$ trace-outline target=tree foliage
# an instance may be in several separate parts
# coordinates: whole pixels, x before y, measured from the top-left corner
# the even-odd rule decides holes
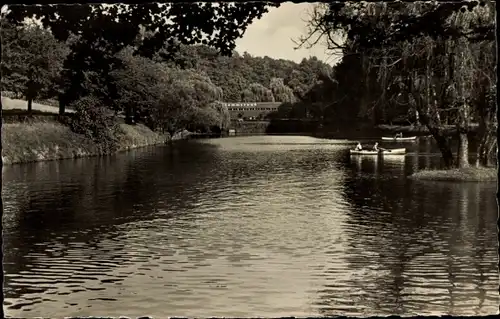
[[[70,125],[71,129],[77,133],[82,134],[96,142],[104,153],[112,152],[116,150],[118,145],[117,141],[119,133],[119,128],[115,117],[111,111],[103,105],[101,100],[94,96],[89,95],[74,102],[72,105],[76,112],[72,118]]]
[[[314,57],[304,59],[301,63],[280,59],[272,59],[268,57],[254,57],[246,52],[242,56],[235,54],[230,57],[219,55],[216,50],[203,45],[195,46],[180,46],[180,51],[170,60],[161,57],[165,55],[162,49],[154,60],[164,61],[170,65],[175,65],[185,69],[195,69],[207,74],[217,86],[221,87],[224,93],[224,101],[231,102],[248,101],[252,101],[253,97],[250,87],[254,82],[272,90],[271,84],[272,78],[281,78],[286,87],[280,89],[288,92],[287,86],[291,88],[294,96],[285,96],[278,98],[274,97],[275,101],[285,100],[283,101],[300,99],[305,92],[316,83],[319,73],[331,73],[331,67]]]
[[[145,117],[149,120],[148,115],[150,110],[158,107],[158,102],[161,97],[161,93],[165,88],[164,82],[167,77],[167,69],[160,64],[153,61],[147,58],[133,55],[133,47],[127,47],[117,54],[121,67],[114,70],[110,73],[111,83],[114,89],[114,97],[111,105],[115,112],[124,112],[126,116],[126,122],[131,123],[134,114],[141,118]]]
[[[225,127],[227,124],[224,119],[227,114],[218,105],[222,98],[222,91],[219,87],[215,86],[207,76],[191,70],[170,69],[168,75],[167,88],[163,91],[161,100],[160,111],[166,124],[166,128],[171,134],[186,127],[209,129],[210,126],[214,126]]]
[[[259,18],[272,6],[276,6],[280,4],[268,2],[249,3],[188,3],[112,5],[112,6],[86,4],[82,5],[11,6],[6,18],[8,22],[18,25],[26,18],[39,18],[45,28],[49,28],[57,40],[66,41],[73,35],[75,40],[70,44],[71,52],[65,62],[65,80],[66,85],[63,96],[60,97],[61,108],[60,112],[64,114],[64,106],[88,94],[95,94],[106,100],[110,95],[103,95],[99,92],[89,92],[88,88],[81,85],[89,71],[102,83],[96,83],[95,88],[107,87],[109,73],[117,66],[116,54],[129,45],[135,45],[135,53],[151,58],[160,48],[166,48],[169,57],[176,52],[181,44],[188,45],[202,43],[216,48],[223,54],[229,55],[235,47],[235,40],[242,35],[246,28],[255,18]],[[112,87],[105,90],[112,91]]]
[[[289,87],[285,85],[282,78],[272,78],[269,86],[273,94],[274,98],[276,102],[285,102],[292,103],[296,101],[293,90]]]
[[[25,25],[15,26],[7,24],[2,21],[2,27],[1,31],[2,41],[2,89],[13,93],[28,100],[28,107],[31,112],[31,101],[37,98],[50,98],[56,94],[59,90],[60,74],[64,60],[68,52],[67,48],[64,43],[56,40],[49,31],[35,25]]]
[[[171,64],[160,62],[156,62],[148,58],[132,55],[133,48],[129,47],[118,54],[122,67],[112,72],[111,76],[115,90],[116,97],[114,101],[114,108],[116,112],[124,112],[128,118],[135,114],[137,120],[144,120],[151,128],[163,130],[172,134],[189,126],[197,128],[201,127],[205,129],[215,125],[221,127],[227,126],[228,114],[217,102],[223,101],[223,93],[221,89],[212,83],[211,79],[202,72],[192,69],[183,69]]]
[[[238,4],[228,3],[183,3],[136,5],[111,5],[10,6],[6,19],[14,28],[25,18],[41,18],[41,32],[65,47],[67,54],[59,65],[57,81],[49,77],[43,78],[62,87],[59,92],[60,114],[64,113],[66,105],[73,105],[78,108],[75,130],[91,132],[95,127],[106,127],[94,123],[91,129],[82,129],[83,121],[90,121],[89,114],[102,115],[102,107],[112,110],[117,115],[125,114],[126,123],[142,121],[153,128],[173,133],[186,128],[197,130],[209,130],[214,127],[226,128],[230,120],[228,109],[220,101],[233,102],[246,101],[270,102],[274,101],[295,102],[316,83],[321,72],[331,72],[331,68],[315,58],[304,59],[300,64],[282,59],[254,57],[247,53],[240,55],[234,51],[234,41],[241,35],[252,20],[260,17],[270,7],[278,4],[262,2]],[[21,75],[26,77],[27,71],[22,70]],[[97,109],[84,111],[84,107]],[[12,37],[18,37],[17,30]],[[289,87],[287,83],[292,83],[294,87]]]
[[[475,117],[481,122],[491,114],[492,107],[487,105],[485,96],[494,81],[494,39],[492,35],[495,28],[495,3],[471,1],[467,2],[381,2],[375,3],[359,2],[320,4],[311,16],[309,34],[301,40],[303,44],[315,37],[326,39],[329,48],[343,50],[344,58],[341,64],[335,68],[335,75],[339,82],[338,96],[345,92],[347,98],[355,102],[357,117],[369,117],[375,122],[388,119],[397,114],[412,111],[424,125],[428,127],[438,143],[447,166],[453,165],[454,161],[448,141],[444,134],[444,124],[456,125],[460,139],[460,146],[458,150],[458,163],[463,167],[467,166],[467,134],[471,120]],[[342,98],[333,95],[328,103],[339,106]],[[352,66],[354,78],[349,76],[348,66]],[[340,44],[334,36],[341,36],[344,41]]]
[[[76,34],[88,42],[92,39],[110,43],[113,51],[117,52],[137,39],[138,35],[146,34],[136,52],[150,57],[167,43],[173,47],[180,43],[189,45],[201,43],[217,48],[223,54],[230,54],[235,46],[234,41],[243,34],[249,24],[255,19],[259,19],[271,7],[277,7],[280,3],[268,2],[232,3],[207,3],[125,4],[108,6],[100,4],[28,6],[11,6],[7,18],[10,22],[19,23],[26,17],[40,18],[44,26],[50,28],[57,39],[65,41],[72,34]]]

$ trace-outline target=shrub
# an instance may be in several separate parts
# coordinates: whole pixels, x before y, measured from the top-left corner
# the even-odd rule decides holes
[[[102,105],[102,102],[94,96],[87,96],[75,101],[71,106],[75,109],[75,113],[70,123],[71,130],[77,133],[82,134],[91,139],[97,144],[102,152],[105,153],[116,151],[118,147],[118,134],[121,132],[113,112]]]

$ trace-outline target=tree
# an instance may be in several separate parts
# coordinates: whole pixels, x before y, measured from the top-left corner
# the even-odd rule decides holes
[[[294,95],[292,89],[284,84],[282,78],[272,78],[269,86],[272,92],[276,102],[287,102],[292,103],[296,100]]]
[[[72,104],[72,105],[76,112],[74,117],[70,120],[70,126],[73,131],[77,133],[82,134],[91,139],[101,148],[101,152],[106,153],[116,151],[118,144],[119,127],[112,112],[102,104],[100,99],[91,95],[82,98]]]
[[[308,75],[304,72],[294,69],[285,79],[284,81],[285,85],[286,85],[291,88],[294,94],[298,99],[303,98],[305,94],[310,88],[307,83],[308,81],[306,80],[307,76]]]
[[[184,69],[195,69],[201,72],[205,72],[211,79],[215,85],[221,87],[224,92],[224,99],[229,102],[254,101],[255,97],[248,91],[244,91],[253,83],[258,83],[266,87],[270,86],[272,78],[285,78],[289,77],[291,73],[300,73],[301,79],[299,85],[303,86],[304,93],[315,83],[320,70],[332,70],[327,65],[315,58],[304,59],[305,62],[298,64],[294,62],[281,59],[277,59],[254,57],[247,53],[241,56],[232,54],[234,55],[230,57],[222,56],[213,48],[203,45],[180,45],[178,52],[168,59],[168,49],[161,49],[154,57],[155,61],[165,62],[170,66],[178,66]],[[293,97],[286,94],[279,99],[292,100],[300,96]],[[287,91],[286,87],[281,89]]]
[[[248,88],[251,92],[253,94],[253,98],[254,98],[253,102],[273,102],[276,100],[275,99],[271,90],[263,86],[262,84],[258,83],[252,83]]]
[[[172,136],[179,131],[190,127],[208,129],[213,126],[217,126],[221,129],[229,123],[229,115],[228,110],[219,103],[222,97],[222,90],[211,82],[210,78],[193,70],[185,70],[169,68],[166,71],[166,77],[162,84],[158,106],[152,113],[158,126],[162,129],[170,133]]]
[[[38,97],[49,98],[55,95],[59,89],[57,85],[63,62],[66,57],[68,50],[64,43],[56,40],[49,31],[35,25],[26,25],[16,26],[10,25],[2,21],[2,82],[3,90],[11,91],[25,97],[28,102],[28,112],[32,112],[32,101]]]
[[[455,124],[459,135],[460,145],[458,152],[458,162],[461,167],[468,166],[467,136],[472,111],[470,105],[476,94],[474,88],[480,77],[474,75],[474,71],[477,67],[476,53],[481,51],[476,47],[476,43],[490,43],[494,41],[494,3],[472,2],[463,3],[452,2],[444,3],[433,2],[411,3],[394,2],[388,3],[332,3],[318,6],[311,17],[309,34],[301,40],[303,45],[314,36],[325,37],[330,49],[342,49],[345,56],[359,56],[360,68],[365,80],[364,96],[371,100],[371,96],[376,96],[379,101],[373,109],[375,118],[386,111],[385,106],[402,98],[406,103],[408,108],[417,111],[421,122],[426,125],[435,138],[442,153],[446,166],[452,167],[455,163],[449,143],[444,131],[444,119]],[[338,44],[333,35],[341,33],[344,37],[344,44]],[[360,101],[360,110],[364,113],[363,107],[364,102]],[[396,87],[396,92],[390,90]]]
[[[133,117],[137,114],[142,118],[147,118],[151,111],[156,108],[161,97],[161,92],[165,89],[164,82],[168,76],[167,69],[161,64],[140,56],[133,56],[133,47],[127,47],[118,54],[121,61],[122,67],[112,71],[110,75],[115,88],[115,95],[113,101],[113,107],[116,112],[125,111],[125,119],[127,124],[132,124],[134,121]],[[136,117],[135,121],[140,120]]]
[[[6,18],[12,23],[20,24],[26,17],[40,18],[44,27],[49,28],[57,39],[65,41],[74,33],[79,40],[71,45],[71,53],[65,63],[66,73],[66,86],[64,94],[60,98],[60,113],[64,113],[65,105],[90,92],[79,84],[85,77],[85,72],[96,72],[98,78],[107,84],[107,76],[117,64],[116,54],[129,45],[136,44],[140,40],[135,53],[151,57],[161,48],[166,47],[168,52],[175,53],[181,44],[203,43],[216,48],[223,54],[230,55],[235,47],[234,41],[242,35],[248,25],[256,18],[260,18],[270,6],[280,6],[276,3],[266,2],[252,3],[187,3],[115,5],[110,7],[99,5],[89,5],[11,6]],[[172,21],[166,24],[165,19]],[[108,95],[103,95],[105,100]]]
[[[256,96],[253,91],[248,88],[246,88],[241,92],[241,96],[239,100],[240,100],[244,102],[253,102],[258,100],[258,98]]]
[[[151,56],[167,43],[177,48],[180,43],[189,45],[197,43],[202,43],[216,48],[226,55],[230,55],[235,46],[234,42],[254,19],[258,19],[268,11],[268,7],[278,7],[280,3],[266,2],[250,3],[171,3],[160,5],[153,3],[148,4],[114,5],[110,7],[101,5],[58,5],[36,6],[11,6],[7,18],[10,22],[20,23],[26,17],[40,18],[45,27],[50,27],[57,38],[65,41],[71,33],[91,38],[90,30],[97,31],[100,38],[108,41],[118,48],[131,44],[141,32],[149,36],[145,37],[137,52]],[[172,21],[165,24],[165,18]]]
[[[498,126],[496,114],[496,97],[495,68],[490,67],[494,64],[496,54],[495,42],[483,43],[478,51],[478,58],[475,71],[473,77],[479,80],[474,82],[473,92],[475,93],[471,101],[471,104],[478,122],[478,136],[476,166],[484,166],[488,165],[489,161],[493,156],[493,152],[496,148],[496,131]]]

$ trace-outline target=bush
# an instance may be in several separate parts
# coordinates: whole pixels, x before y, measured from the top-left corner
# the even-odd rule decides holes
[[[116,151],[118,147],[118,136],[120,132],[120,129],[113,112],[102,105],[102,102],[94,96],[88,96],[79,99],[71,105],[76,111],[71,121],[70,126],[73,132],[84,135],[94,141],[100,148],[103,153],[107,153]]]

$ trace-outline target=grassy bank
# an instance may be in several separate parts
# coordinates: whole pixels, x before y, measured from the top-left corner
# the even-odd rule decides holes
[[[479,168],[456,169],[442,170],[423,170],[415,173],[408,177],[412,179],[420,180],[441,181],[473,182],[488,181],[496,181],[498,176],[498,172],[497,168],[493,167],[488,167],[486,168],[483,167]]]
[[[62,124],[52,120],[41,121],[21,123],[4,123],[2,126],[2,158],[4,164],[24,163],[38,161],[56,160],[101,155],[102,152],[96,143],[82,135],[72,132],[68,126]],[[120,151],[145,146],[165,143],[165,136],[154,132],[142,124],[132,125],[120,124],[120,130],[118,146]]]

